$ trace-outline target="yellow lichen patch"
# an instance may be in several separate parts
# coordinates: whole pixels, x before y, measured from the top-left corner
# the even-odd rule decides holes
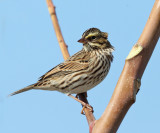
[[[129,54],[126,59],[127,60],[131,59],[139,54],[143,49],[143,47],[139,44],[135,44],[131,50]]]

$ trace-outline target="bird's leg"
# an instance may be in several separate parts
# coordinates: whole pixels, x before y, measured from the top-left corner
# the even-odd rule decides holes
[[[85,93],[79,93],[82,94],[86,97],[88,97],[87,92],[83,92]],[[75,96],[78,100],[79,94],[76,94],[77,95]]]
[[[87,98],[88,96],[87,97],[87,92],[85,92],[83,93],[78,94],[77,93],[76,98],[79,98],[80,100],[80,95],[85,95],[83,96]],[[83,109],[82,107],[81,114],[85,115],[84,111],[85,107],[85,106],[82,105]],[[93,109],[93,107],[91,105],[92,110],[89,110],[93,113],[94,112]]]
[[[85,115],[84,111],[85,107],[85,106],[82,105],[82,107],[81,114]]]
[[[77,101],[83,105],[83,107],[81,113],[81,114],[85,114],[83,112],[84,108],[88,108],[92,113],[93,111],[93,107],[86,103],[78,99],[77,96],[75,97],[70,94],[67,94],[67,95]]]
[[[82,93],[84,94],[86,98],[88,97],[87,92]]]

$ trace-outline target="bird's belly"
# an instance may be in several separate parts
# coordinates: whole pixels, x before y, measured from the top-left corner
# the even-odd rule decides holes
[[[91,89],[97,85],[101,82],[102,82],[105,77],[106,77],[108,73],[108,66],[106,66],[107,68],[104,68],[104,67],[93,75],[88,74],[84,74],[80,77],[75,78],[77,77],[75,77],[74,82],[69,81],[67,85],[66,83],[66,85],[65,89],[59,89],[60,92],[70,94],[76,94],[85,92]],[[70,86],[67,86],[68,84]],[[67,80],[65,81],[67,82]]]
[[[63,93],[72,94],[76,94],[85,92],[91,89],[97,85],[101,82],[103,81],[103,80],[107,75],[110,67],[110,63],[106,56],[102,56],[98,58],[97,59],[97,60],[92,62],[90,65],[89,69],[76,72],[68,75],[64,77],[63,78],[63,84],[58,86],[59,90],[58,88],[57,90]]]
[[[91,78],[87,83],[83,83],[82,85],[71,90],[70,91],[71,94],[76,94],[86,92],[94,87],[103,81],[103,80],[106,76],[108,74],[104,73],[96,77]]]

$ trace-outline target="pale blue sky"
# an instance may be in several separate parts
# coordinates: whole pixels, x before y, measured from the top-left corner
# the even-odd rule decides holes
[[[81,109],[81,105],[72,99],[63,94],[56,92],[33,90],[8,98],[7,95],[26,86],[36,82],[40,76],[56,65],[64,61],[59,47],[56,38],[52,25],[45,0],[0,0],[0,59],[1,63],[0,72],[1,75],[0,80],[1,85],[0,94],[0,133],[74,133],[88,132],[88,127],[85,116],[80,114]],[[113,63],[107,78],[99,85],[90,91],[88,93],[90,104],[94,107],[96,120],[101,116],[108,103],[119,77],[125,62],[125,59],[132,47],[138,39],[144,27],[154,3],[154,0],[140,0],[129,1],[127,0],[83,0],[78,1],[72,0],[63,1],[58,0],[54,0],[59,21],[64,38],[69,48],[70,55],[72,55],[81,49],[82,45],[77,41],[85,30],[91,27],[96,27],[104,31],[109,33],[109,40],[115,48]],[[160,71],[159,54],[160,48],[158,44],[143,76],[141,88],[137,96],[136,102],[131,108],[124,119],[117,133],[139,133],[143,132],[148,133],[155,132],[160,132],[159,126],[160,124],[160,93],[159,80]]]

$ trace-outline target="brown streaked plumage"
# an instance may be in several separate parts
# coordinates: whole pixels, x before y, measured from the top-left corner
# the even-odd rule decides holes
[[[64,93],[69,94],[73,94],[73,93],[77,94],[85,92],[89,90],[98,84],[105,78],[109,71],[111,62],[112,62],[113,58],[112,52],[115,51],[113,47],[107,39],[108,38],[108,34],[104,32],[101,32],[99,29],[95,28],[91,28],[89,29],[83,33],[82,38],[77,42],[83,43],[83,49],[69,58],[69,59],[58,65],[52,69],[42,76],[40,78],[38,82],[34,84],[17,91],[10,95],[14,95],[28,90],[34,89],[51,90],[55,90]]]

